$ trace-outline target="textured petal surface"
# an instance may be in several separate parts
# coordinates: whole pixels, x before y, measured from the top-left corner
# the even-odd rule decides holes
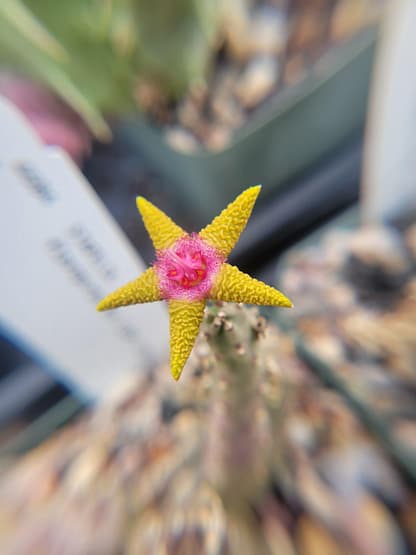
[[[180,238],[186,235],[186,232],[171,220],[164,212],[142,197],[137,197],[137,206],[150,237],[156,250],[159,250],[167,248],[171,246]]]
[[[148,268],[140,277],[119,288],[104,298],[97,306],[97,310],[102,311],[132,304],[144,303],[161,300],[161,297],[158,284],[158,279],[155,270],[152,268]]]
[[[210,224],[200,231],[199,236],[209,244],[217,249],[220,254],[226,258],[233,248],[238,240],[241,233],[245,227],[250,216],[255,202],[262,186],[255,186],[247,189],[241,194],[220,213]]]
[[[210,294],[211,299],[233,302],[239,302],[252,304],[276,306],[291,307],[292,305],[291,301],[278,290],[242,272],[236,267],[225,263],[222,266]]]
[[[197,336],[204,313],[205,301],[195,302],[170,300],[169,303],[170,329],[170,360],[171,372],[175,380],[178,380],[182,372],[184,366],[191,352]]]
[[[178,380],[195,343],[203,316],[206,299],[255,304],[290,307],[292,302],[279,291],[223,262],[236,243],[250,216],[261,187],[255,186],[244,191],[207,226],[198,234],[188,234],[159,209],[142,197],[137,197],[137,206],[156,250],[157,259],[154,267],[150,268],[137,279],[121,287],[106,297],[98,304],[97,309],[101,311],[127,305],[154,301],[164,299],[168,300],[170,321],[170,354],[171,372],[175,380]]]

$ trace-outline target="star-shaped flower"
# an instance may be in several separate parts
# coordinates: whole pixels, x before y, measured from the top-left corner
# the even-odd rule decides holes
[[[264,305],[291,307],[292,302],[276,289],[242,272],[238,268],[227,263],[226,260],[246,225],[262,186],[255,186],[246,190],[231,203],[207,226],[197,234],[188,234],[159,209],[141,196],[137,198],[137,206],[156,251],[156,260],[152,267],[148,268],[141,276],[121,287],[103,299],[97,306],[97,310],[101,311],[127,305],[162,300],[167,300],[170,320],[170,364],[173,377],[178,380],[195,342],[204,313],[205,304],[208,299]]]

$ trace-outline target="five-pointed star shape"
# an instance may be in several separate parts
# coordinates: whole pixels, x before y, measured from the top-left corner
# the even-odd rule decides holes
[[[292,307],[291,301],[276,289],[242,272],[236,267],[225,262],[247,223],[260,190],[262,186],[255,186],[246,190],[231,203],[207,226],[197,234],[188,234],[159,209],[141,196],[137,198],[137,206],[156,251],[156,262],[139,277],[116,290],[103,299],[97,306],[97,310],[102,311],[132,304],[167,300],[170,320],[170,365],[173,378],[178,380],[195,342],[204,313],[205,304],[208,299],[264,305]]]

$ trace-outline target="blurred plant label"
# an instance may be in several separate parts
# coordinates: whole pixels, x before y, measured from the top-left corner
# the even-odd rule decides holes
[[[0,122],[7,121],[7,132],[0,135],[0,214],[2,229],[0,240],[2,266],[0,274],[0,321],[3,331],[58,373],[62,381],[89,397],[100,397],[106,394],[123,374],[142,370],[164,357],[168,342],[168,328],[166,311],[161,303],[150,304],[97,313],[94,307],[101,298],[119,286],[136,277],[145,269],[144,264],[78,169],[61,150],[40,145],[20,117],[15,118],[6,103],[0,102]]]
[[[414,68],[414,62],[416,50],[416,0],[398,0],[391,3],[385,14],[384,23],[381,31],[380,42],[373,81],[368,123],[366,137],[362,198],[363,204],[363,218],[367,221],[387,220],[416,210],[416,72]]]
[[[8,164],[6,163],[20,157],[25,152],[34,152],[43,146],[33,129],[28,124],[25,118],[11,102],[0,96],[0,123],[2,131],[0,138],[0,165]]]

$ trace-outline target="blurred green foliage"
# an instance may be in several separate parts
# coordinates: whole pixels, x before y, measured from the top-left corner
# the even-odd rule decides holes
[[[41,81],[56,92],[82,116],[97,137],[105,138],[111,135],[103,114],[120,114],[133,109],[135,81],[139,75],[147,77],[159,84],[168,95],[177,97],[193,82],[203,79],[209,67],[213,43],[218,31],[220,20],[218,13],[219,0],[75,0],[60,2],[53,0],[1,0],[0,5],[0,65]]]

